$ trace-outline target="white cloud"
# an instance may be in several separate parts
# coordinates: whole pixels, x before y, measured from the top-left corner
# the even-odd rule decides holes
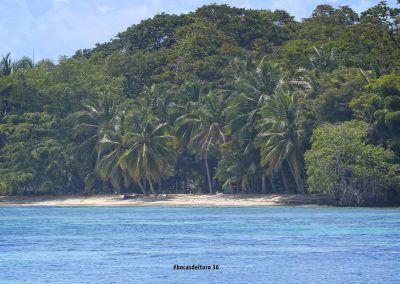
[[[109,11],[110,9],[111,8],[107,5],[101,5],[96,8],[100,11],[100,12],[105,13]]]

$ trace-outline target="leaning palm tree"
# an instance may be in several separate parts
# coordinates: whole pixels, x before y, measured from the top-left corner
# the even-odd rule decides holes
[[[215,92],[211,91],[200,102],[193,104],[190,113],[184,114],[177,118],[176,121],[177,128],[176,133],[182,143],[187,144],[189,149],[193,151],[199,159],[204,161],[209,189],[209,193],[213,193],[212,179],[209,164],[209,155],[218,151],[218,146],[226,141],[223,131],[223,101],[221,95]]]
[[[119,159],[119,163],[122,169],[129,174],[132,179],[136,182],[144,193],[147,181],[153,194],[157,194],[157,193],[152,183],[158,183],[161,179],[169,174],[174,165],[176,157],[174,150],[174,137],[168,134],[166,123],[156,124],[151,121],[147,121],[137,130],[125,134],[122,142],[126,149]]]
[[[296,183],[297,189],[301,192],[306,191],[303,185],[304,169],[302,143],[302,132],[298,127],[296,120],[296,96],[288,92],[281,90],[270,98],[261,111],[261,119],[258,125],[259,131],[256,142],[260,149],[261,155],[261,164],[269,169],[272,173],[278,171],[283,171],[282,163],[286,162]],[[284,183],[286,184],[284,177]]]

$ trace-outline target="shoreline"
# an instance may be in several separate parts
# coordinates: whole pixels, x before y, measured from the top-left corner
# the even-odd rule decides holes
[[[144,207],[148,206],[165,207],[256,207],[279,206],[301,206],[308,207],[329,205],[326,197],[316,194],[226,194],[222,195],[192,194],[168,194],[153,196],[136,195],[134,199],[124,199],[124,195],[93,195],[89,196],[75,195],[65,196],[67,195],[55,196],[51,195],[33,196],[0,196],[0,207],[15,206],[62,206],[66,207],[70,206],[99,207],[105,206],[116,207]]]

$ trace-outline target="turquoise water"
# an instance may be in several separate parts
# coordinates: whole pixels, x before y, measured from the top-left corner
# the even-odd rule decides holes
[[[0,207],[0,283],[400,283],[400,209],[297,208],[283,207],[259,208],[193,208],[121,207],[117,208],[37,207]],[[218,269],[190,271],[172,269],[174,265],[218,265]]]

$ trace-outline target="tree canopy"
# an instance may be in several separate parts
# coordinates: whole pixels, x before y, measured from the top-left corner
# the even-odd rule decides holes
[[[213,193],[229,186],[236,193],[303,193],[312,192],[330,195],[333,202],[350,205],[386,203],[400,198],[398,184],[400,147],[400,67],[399,8],[390,7],[383,1],[358,15],[350,6],[318,5],[309,18],[298,21],[284,10],[254,10],[214,4],[201,7],[191,13],[178,15],[160,14],[129,27],[109,42],[96,44],[95,48],[79,50],[70,58],[63,56],[57,64],[46,59],[36,63],[26,56],[14,61],[13,52],[2,55],[0,65],[0,194],[45,194],[137,192],[158,194],[164,192]]]

